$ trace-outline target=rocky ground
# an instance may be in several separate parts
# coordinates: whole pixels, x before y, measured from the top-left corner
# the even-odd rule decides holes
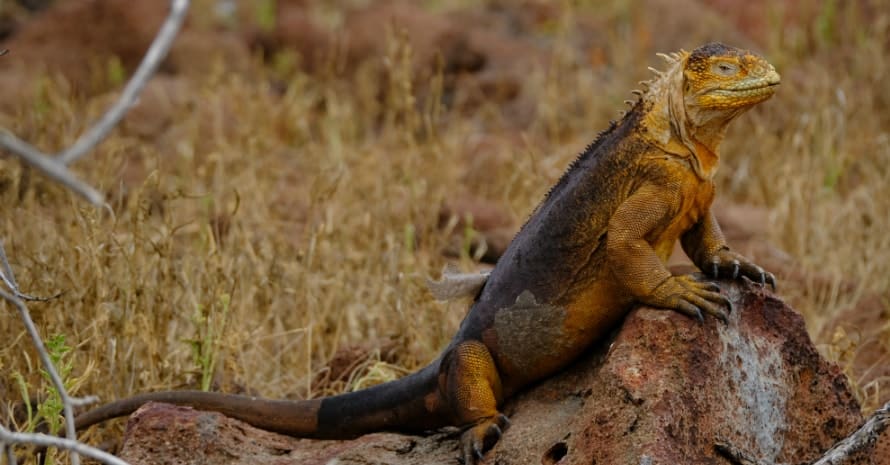
[[[213,97],[202,92],[213,75],[256,80],[255,68],[262,65],[273,102],[283,102],[293,90],[296,71],[316,79],[342,80],[344,88],[363,95],[366,107],[404,105],[403,118],[439,103],[447,107],[440,124],[465,124],[475,129],[454,161],[460,184],[485,187],[487,178],[525,155],[534,127],[555,140],[568,140],[592,130],[572,120],[571,97],[556,109],[541,104],[533,75],[542,69],[560,70],[568,48],[596,73],[595,85],[609,91],[635,81],[615,70],[645,69],[646,63],[627,63],[613,43],[633,37],[625,47],[666,52],[710,40],[718,29],[722,41],[763,50],[802,24],[821,24],[825,10],[808,1],[784,2],[780,19],[764,16],[769,1],[737,2],[718,0],[644,0],[566,19],[563,7],[547,1],[489,1],[482,7],[437,8],[406,1],[344,2],[333,7],[326,2],[278,0],[269,14],[258,13],[257,2],[233,2],[234,9],[219,7],[227,2],[198,2],[167,60],[118,130],[119,136],[164,153],[175,152],[185,138],[195,139],[197,157],[214,157],[210,134],[239,132],[236,103],[222,98],[223,117],[211,113]],[[719,218],[732,246],[778,274],[780,295],[796,308],[823,294],[847,296],[843,307],[829,309],[811,329],[822,353],[841,363],[852,389],[835,366],[818,357],[800,317],[771,296],[752,288],[736,290],[744,308],[725,329],[709,322],[701,328],[679,316],[645,309],[635,311],[612,341],[564,374],[527,392],[508,406],[515,425],[494,452],[498,463],[635,463],[648,456],[656,463],[685,463],[678,457],[698,457],[694,463],[721,463],[711,444],[719,435],[765,459],[795,464],[814,457],[861,420],[850,390],[875,405],[890,400],[890,350],[886,340],[890,305],[885,288],[859,288],[857,278],[801,265],[802,259],[773,242],[769,225],[777,211],[748,203],[744,195],[719,206]],[[21,126],[24,139],[42,138],[41,109],[52,87],[95,110],[109,103],[138,64],[166,14],[166,2],[117,0],[11,1],[0,10],[0,49],[10,49],[0,65],[0,126]],[[158,463],[183,453],[190,464],[214,458],[252,463],[326,463],[335,456],[347,463],[430,463],[453,457],[455,435],[447,433],[421,438],[377,434],[350,443],[298,441],[264,433],[219,416],[155,405],[132,418],[123,455],[137,463]],[[468,252],[484,268],[497,260],[527,213],[482,188],[463,190],[435,206],[436,228],[452,236],[440,253],[452,260]],[[342,346],[312,378],[311,392],[337,391],[373,357],[385,363],[399,363],[399,345],[384,337]],[[307,185],[314,183],[295,168],[280,193],[268,196],[285,218],[300,224],[289,232],[293,243],[302,245],[313,219]],[[106,184],[111,198],[136,198],[151,181],[151,159],[134,157]],[[233,220],[220,213],[211,220],[214,238],[222,245]],[[0,191],[14,185],[20,200],[36,189],[30,181],[2,179]],[[169,208],[165,192],[143,201],[148,214]],[[322,118],[332,111],[326,99],[299,115]],[[619,37],[610,26],[626,16],[641,18]],[[854,191],[861,176],[852,167],[837,183]],[[882,18],[882,2],[858,2],[869,17]],[[198,129],[184,127],[176,115],[199,115]],[[399,90],[405,78],[417,91],[404,103]],[[873,462],[890,455],[886,434]],[[800,48],[822,40],[817,33],[800,38]],[[802,82],[806,72],[789,70],[790,82]],[[682,267],[689,262],[678,252],[671,263]],[[53,81],[32,93],[32,84]],[[403,63],[383,59],[410,55]],[[571,31],[551,32],[569,23]],[[389,124],[381,111],[378,126]],[[555,123],[540,130],[541,119]]]
[[[511,417],[511,426],[482,463],[513,464],[553,464],[728,463],[715,445],[729,444],[766,463],[798,464],[813,461],[860,425],[863,416],[842,372],[819,355],[808,336],[801,316],[770,292],[752,284],[723,284],[736,308],[726,325],[708,317],[704,325],[676,313],[644,308],[633,311],[616,334],[564,372],[509,400],[503,410]],[[447,431],[422,437],[380,433],[349,441],[319,441],[294,439],[262,431],[218,414],[162,404],[148,404],[130,418],[120,456],[135,464],[177,463],[282,464],[410,464],[453,463],[458,452],[458,431]],[[844,463],[885,464],[883,452],[867,448]]]

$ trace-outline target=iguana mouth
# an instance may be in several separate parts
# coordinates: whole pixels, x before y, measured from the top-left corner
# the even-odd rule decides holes
[[[756,82],[742,86],[719,89],[717,89],[721,91],[732,92],[742,92],[756,90],[766,89],[774,87],[779,85],[781,83],[778,81],[765,81],[767,82],[759,81],[761,82]]]
[[[775,89],[781,83],[777,82],[768,82],[766,83],[758,83],[758,84],[735,88],[714,89],[711,93],[721,96],[729,97],[750,96],[757,96],[775,93]]]

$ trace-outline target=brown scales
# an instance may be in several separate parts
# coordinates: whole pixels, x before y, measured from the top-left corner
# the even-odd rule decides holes
[[[461,459],[471,464],[496,442],[508,422],[498,409],[504,400],[528,384],[557,372],[616,325],[636,303],[674,310],[702,320],[703,312],[725,321],[728,302],[715,283],[700,281],[690,276],[672,276],[664,265],[677,240],[696,265],[710,277],[741,278],[774,284],[773,276],[729,249],[710,209],[715,191],[712,177],[719,161],[719,147],[729,123],[748,108],[771,97],[780,78],[771,65],[753,53],[719,44],[707,44],[693,51],[661,55],[669,66],[643,85],[646,90],[619,122],[613,122],[573,163],[532,214],[487,278],[452,279],[436,288],[443,297],[467,292],[477,297],[454,338],[440,357],[416,374],[365,390],[312,401],[280,401],[189,391],[151,393],[113,402],[76,418],[79,429],[113,417],[128,414],[150,399],[218,411],[266,429],[302,437],[345,438],[381,430],[418,432],[447,425],[462,426]]]

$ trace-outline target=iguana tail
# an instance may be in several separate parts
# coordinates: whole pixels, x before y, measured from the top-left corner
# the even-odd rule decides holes
[[[358,391],[325,398],[301,401],[279,400],[200,391],[167,391],[147,393],[115,401],[84,413],[75,418],[75,428],[80,430],[109,419],[129,415],[147,402],[160,402],[188,406],[201,410],[215,411],[262,429],[298,437],[332,439],[346,439],[377,431],[420,432],[437,428],[448,424],[448,419],[441,406],[437,379],[438,363],[434,364],[404,378]]]

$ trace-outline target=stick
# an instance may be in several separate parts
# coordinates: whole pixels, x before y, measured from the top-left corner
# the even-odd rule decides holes
[[[85,199],[95,206],[101,206],[104,202],[104,196],[91,186],[77,179],[65,166],[11,133],[7,129],[0,128],[0,146],[17,156],[26,163]]]
[[[189,4],[189,0],[173,0],[171,4],[171,12],[147,52],[134,75],[125,87],[121,96],[96,124],[87,131],[70,147],[57,157],[66,166],[80,158],[91,150],[107,136],[134,103],[147,82],[155,72],[159,64],[166,56],[184,20]]]
[[[6,129],[0,128],[0,146],[15,155],[47,176],[97,206],[104,205],[104,196],[91,186],[79,180],[67,169],[67,165],[80,158],[95,148],[119,122],[137,99],[142,90],[168,52],[184,21],[189,5],[189,0],[172,0],[170,13],[161,28],[134,75],[125,87],[120,97],[102,117],[99,121],[78,138],[71,146],[56,157],[50,157],[32,145],[20,139]],[[5,49],[0,56],[6,53]]]
[[[14,455],[11,451],[11,444],[31,444],[46,447],[56,447],[62,449],[68,450],[72,452],[72,458],[78,454],[82,455],[109,465],[128,465],[128,463],[117,457],[111,454],[71,439],[63,438],[37,433],[17,433],[0,426],[0,443],[5,445],[8,459],[10,464],[15,464]]]

